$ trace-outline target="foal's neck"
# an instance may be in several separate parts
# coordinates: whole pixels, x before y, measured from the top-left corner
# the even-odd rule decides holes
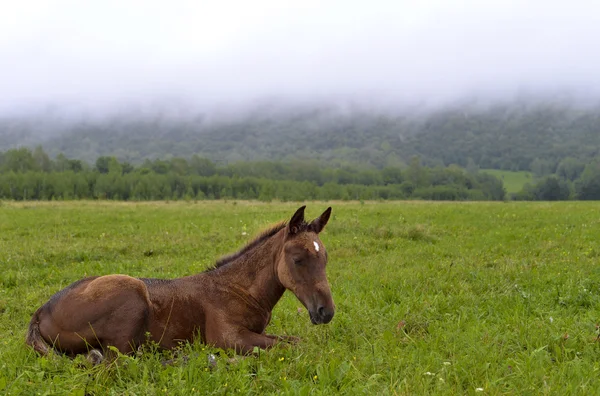
[[[237,293],[242,292],[250,295],[262,309],[270,312],[283,295],[285,288],[279,280],[277,273],[277,263],[282,253],[283,243],[285,235],[285,230],[282,230],[277,233],[249,251],[215,271],[215,275],[234,288]]]

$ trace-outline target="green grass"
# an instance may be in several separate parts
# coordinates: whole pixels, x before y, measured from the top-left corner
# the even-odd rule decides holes
[[[147,350],[138,357],[122,356],[113,364],[87,368],[79,358],[74,361],[62,357],[40,358],[24,344],[24,335],[32,313],[55,292],[85,275],[119,273],[149,277],[177,277],[201,271],[221,255],[236,250],[250,237],[273,222],[288,218],[300,204],[228,202],[186,203],[1,203],[0,209],[0,393],[15,394],[175,395],[202,394],[301,394],[594,394],[600,387],[600,341],[597,343],[600,301],[600,204],[587,202],[537,203],[446,203],[414,202],[376,203],[308,203],[307,216],[318,216],[327,205],[333,205],[333,216],[321,237],[329,252],[328,273],[338,311],[330,325],[313,326],[293,295],[288,292],[275,310],[268,332],[301,336],[300,344],[287,349],[280,347],[230,363],[227,354],[199,344],[186,345],[181,352],[192,358],[164,368],[160,361],[179,355]],[[216,369],[208,368],[207,354],[220,352]]]
[[[523,187],[526,183],[533,183],[533,177],[531,172],[523,171],[508,171],[493,169],[482,169],[481,171],[492,175],[498,178],[503,181],[507,193],[515,193],[521,191]]]

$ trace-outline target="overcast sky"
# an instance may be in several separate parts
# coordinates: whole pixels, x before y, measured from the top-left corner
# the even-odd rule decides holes
[[[293,1],[273,0],[232,1],[226,0],[197,1],[57,0],[7,0],[0,3],[0,111],[32,105],[37,106],[49,103],[70,106],[76,103],[92,107],[158,99],[195,101],[202,104],[240,102],[263,97],[317,98],[354,97],[369,102],[385,97],[394,98],[442,99],[471,94],[510,94],[524,89],[539,90],[570,88],[598,93],[600,85],[600,2],[579,0],[562,1],[512,0],[398,0],[394,1],[310,0]]]

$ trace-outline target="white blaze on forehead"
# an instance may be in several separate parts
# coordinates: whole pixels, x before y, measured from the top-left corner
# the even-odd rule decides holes
[[[315,241],[313,241],[313,242],[316,252],[319,252],[320,248],[318,243]]]

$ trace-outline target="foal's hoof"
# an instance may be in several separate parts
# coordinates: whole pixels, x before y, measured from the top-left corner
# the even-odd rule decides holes
[[[208,366],[211,370],[217,367],[217,359],[215,355],[211,353],[209,355],[208,353],[207,360]]]
[[[104,357],[100,351],[96,349],[92,349],[86,356],[87,361],[94,365],[98,365],[104,361]]]
[[[163,361],[161,361],[161,364],[164,366],[170,366],[178,364],[185,364],[188,362],[189,358],[188,356],[184,356],[181,358],[175,358]]]
[[[301,338],[299,337],[287,335],[283,336],[280,336],[280,340],[287,343],[292,344],[296,344],[300,342],[301,340]]]

